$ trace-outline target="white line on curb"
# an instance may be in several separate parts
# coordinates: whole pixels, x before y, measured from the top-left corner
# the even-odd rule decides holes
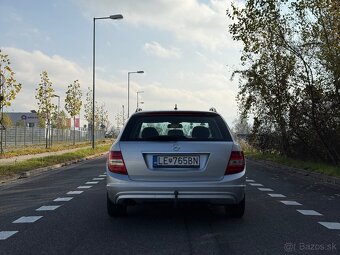
[[[60,197],[52,201],[57,202],[65,202],[69,201],[73,199],[73,197]]]
[[[286,196],[282,194],[278,194],[270,193],[268,195],[274,198],[282,198],[286,197]]]
[[[84,184],[98,184],[100,182],[97,181],[95,182],[87,182]]]
[[[257,188],[261,191],[271,191],[272,193],[273,190],[269,188]]]
[[[65,194],[69,195],[77,195],[83,193],[83,191],[70,191]]]
[[[264,185],[257,183],[249,183],[249,185],[258,187],[262,187]]]
[[[324,226],[329,229],[333,229],[340,230],[340,223],[336,222],[317,222],[320,224]]]
[[[304,215],[311,216],[321,216],[323,215],[318,212],[313,210],[296,210],[299,212]]]
[[[19,231],[0,231],[0,240],[5,240],[17,233]]]
[[[33,223],[37,221],[38,220],[44,216],[24,216],[12,222],[13,223]]]
[[[37,211],[51,211],[56,209],[60,207],[62,205],[58,205],[56,206],[42,206],[39,208],[35,210]]]
[[[76,188],[80,189],[88,189],[92,187],[93,186],[80,186]]]
[[[286,205],[303,205],[295,201],[279,201],[282,203]]]

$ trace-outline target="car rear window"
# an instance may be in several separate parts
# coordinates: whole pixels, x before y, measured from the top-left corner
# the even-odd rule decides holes
[[[191,113],[165,114],[157,113],[153,114],[147,113],[149,114],[137,114],[131,117],[125,128],[120,141],[185,141],[189,140],[196,141],[233,141],[226,125],[222,118],[217,114],[203,114]]]

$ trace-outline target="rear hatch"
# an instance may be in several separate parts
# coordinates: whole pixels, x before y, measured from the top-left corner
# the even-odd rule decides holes
[[[176,111],[172,112],[160,112],[138,113],[132,116],[126,126],[119,141],[119,145],[130,180],[141,181],[215,181],[223,178],[233,146],[233,142],[227,126],[223,120],[218,114],[210,112],[187,112]]]
[[[130,179],[138,181],[215,181],[223,178],[228,162],[232,148],[233,143],[220,141],[212,142],[197,141],[197,142],[184,141],[172,142],[120,142],[120,146],[124,160]]]

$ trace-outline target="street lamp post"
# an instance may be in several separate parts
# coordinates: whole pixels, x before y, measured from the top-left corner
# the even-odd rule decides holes
[[[144,93],[144,91],[138,91],[136,92],[137,96],[137,110],[139,107],[139,95],[140,93]],[[141,101],[140,103],[142,103]]]
[[[132,72],[128,72],[128,119],[129,117],[129,101],[130,87],[130,74],[134,73],[138,73],[139,74],[144,73],[144,71],[136,71]]]
[[[119,19],[123,19],[123,16],[120,14],[114,14],[116,15],[111,15],[107,17],[100,17],[98,18],[94,17],[93,20],[93,96],[92,101],[93,99],[92,112],[92,149],[96,148],[95,147],[95,137],[94,133],[95,119],[95,21],[101,19],[112,19],[114,20]]]

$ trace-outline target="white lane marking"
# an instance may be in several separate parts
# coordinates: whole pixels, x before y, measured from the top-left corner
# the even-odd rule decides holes
[[[76,188],[80,189],[88,189],[92,187],[93,186],[80,186]]]
[[[106,177],[106,175],[99,175],[99,177]]]
[[[264,186],[262,184],[256,183],[249,183],[249,185],[259,187],[260,186]]]
[[[323,215],[318,212],[314,210],[296,210],[299,212],[304,215],[311,216],[321,216]]]
[[[275,198],[282,198],[286,197],[286,196],[282,194],[278,194],[270,193],[268,195]]]
[[[51,211],[56,209],[60,207],[62,205],[58,205],[56,206],[42,206],[39,208],[35,210],[37,211]]]
[[[302,204],[295,201],[279,201],[286,205],[302,205]]]
[[[69,201],[73,199],[73,197],[60,197],[52,201],[57,202],[65,202]]]
[[[37,221],[38,220],[44,216],[24,216],[12,222],[13,223],[33,223]]]
[[[103,174],[106,175],[108,173],[104,172]]]
[[[246,182],[255,182],[255,180],[247,179],[246,178]]]
[[[100,181],[106,179],[104,178],[93,178],[92,180],[96,181]]]
[[[261,191],[274,191],[272,189],[268,188],[257,188]]]
[[[320,224],[324,226],[329,229],[333,229],[340,230],[340,223],[336,222],[317,222]]]
[[[65,194],[69,195],[77,195],[83,193],[83,191],[69,191],[69,192]]]
[[[0,240],[5,240],[10,237],[17,233],[19,231],[0,231]]]
[[[88,182],[84,183],[88,185],[89,184],[98,184],[100,182],[97,181],[95,182]]]

